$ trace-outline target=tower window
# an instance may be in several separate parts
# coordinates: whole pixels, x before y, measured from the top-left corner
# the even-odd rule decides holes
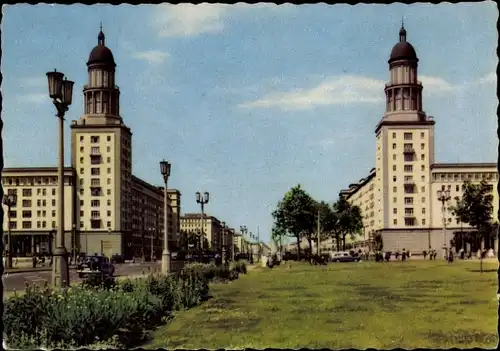
[[[404,140],[412,140],[412,133],[404,133]]]
[[[393,150],[394,149],[396,149],[396,145],[394,142],[392,145]]]
[[[419,135],[421,135],[421,139],[424,139],[425,135],[424,132],[420,132],[422,133]]]
[[[394,131],[392,134],[392,138],[396,138],[396,134]]]
[[[393,165],[393,171],[396,171],[396,165]]]
[[[405,165],[404,167],[404,171],[407,172],[412,172],[413,170],[413,165]]]

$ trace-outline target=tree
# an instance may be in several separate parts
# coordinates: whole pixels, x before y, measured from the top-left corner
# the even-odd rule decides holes
[[[309,235],[309,239],[314,227],[315,219],[314,211],[315,207],[315,202],[307,192],[301,188],[300,183],[297,186],[293,187],[285,194],[283,199],[278,204],[277,208],[272,214],[275,221],[275,225],[280,231],[284,231],[287,235],[295,238],[297,243],[297,250],[298,260],[300,260],[300,242],[302,237]]]
[[[468,224],[477,230],[476,239],[485,239],[487,245],[489,245],[494,235],[494,224],[492,223],[493,203],[492,186],[488,184],[484,179],[478,184],[473,184],[468,181],[464,182],[464,192],[461,198],[455,198],[456,204],[450,207],[451,212],[462,222]],[[482,271],[482,258],[481,260],[481,273]]]
[[[316,205],[319,216],[320,226],[320,241],[331,237],[335,228],[336,222],[336,217],[331,206],[326,202],[322,201],[316,204]]]
[[[272,228],[271,237],[275,245],[278,252],[282,253],[284,242],[284,240],[287,235],[285,228],[279,227],[275,224]]]
[[[337,243],[337,250],[340,250],[340,240],[342,240],[342,245],[344,251],[345,249],[345,239],[348,234],[352,236],[360,232],[363,228],[363,224],[361,210],[357,205],[351,205],[345,198],[340,198],[333,206],[334,215],[333,217],[335,222],[333,232],[335,236]]]

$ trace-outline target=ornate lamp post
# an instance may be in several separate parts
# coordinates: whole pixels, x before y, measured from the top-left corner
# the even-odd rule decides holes
[[[8,217],[8,240],[6,252],[7,264],[7,268],[12,268],[12,254],[11,235],[10,216],[11,208],[16,206],[17,202],[17,195],[15,194],[10,194],[6,196],[4,196],[3,201],[4,205],[7,206],[8,210],[7,219]]]
[[[171,163],[164,160],[160,162],[160,166],[161,174],[163,175],[165,188],[164,191],[164,247],[162,255],[162,274],[168,274],[170,270],[170,254],[168,246],[168,196],[167,192],[168,178],[170,176],[171,168]]]
[[[209,201],[209,193],[205,191],[203,195],[203,197],[200,192],[196,192],[196,201],[201,207],[201,220],[200,229],[201,227],[200,234],[200,261],[202,258],[203,250],[204,230],[204,205],[206,205]]]
[[[438,190],[437,194],[438,198],[438,199],[442,204],[443,227],[443,236],[444,240],[443,249],[443,258],[446,259],[447,257],[447,253],[448,247],[447,249],[446,227],[446,204],[451,198],[450,194],[450,190]]]
[[[49,95],[53,103],[57,110],[57,116],[59,120],[59,154],[58,177],[58,227],[56,241],[56,247],[54,251],[54,261],[52,279],[52,285],[60,287],[66,287],[70,284],[69,279],[68,253],[65,247],[64,240],[64,232],[65,228],[64,223],[64,133],[64,115],[72,101],[72,95],[74,82],[66,80],[63,73],[55,71],[47,73],[48,81]]]

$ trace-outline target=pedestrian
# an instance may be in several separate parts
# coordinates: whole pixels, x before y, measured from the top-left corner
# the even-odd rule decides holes
[[[407,258],[410,259],[411,255],[411,253],[409,249],[407,252]]]
[[[436,250],[433,250],[433,259],[436,260],[437,254]]]
[[[460,252],[460,259],[463,260],[464,260],[465,254],[464,250],[462,247],[459,252]]]
[[[427,255],[427,251],[424,250],[423,253],[424,260],[425,260]]]
[[[398,260],[400,254],[398,250],[395,254],[395,259]]]
[[[450,248],[448,255],[448,262],[449,264],[453,263],[454,258],[452,250]]]
[[[407,254],[404,248],[403,249],[402,256],[402,260],[403,262],[407,260],[406,259]]]
[[[268,268],[273,268],[273,258],[271,254],[268,255],[267,264]]]

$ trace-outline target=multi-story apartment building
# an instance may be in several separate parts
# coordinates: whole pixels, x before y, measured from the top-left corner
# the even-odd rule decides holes
[[[65,203],[65,237],[74,239],[65,241],[66,248],[88,253],[101,252],[108,254],[123,254],[127,257],[145,253],[144,240],[158,237],[154,251],[160,251],[163,246],[163,189],[147,183],[132,175],[132,132],[124,123],[120,113],[120,89],[115,83],[115,74],[116,64],[111,50],[106,46],[104,32],[98,33],[98,44],[91,52],[87,63],[88,81],[83,87],[84,112],[81,118],[71,123],[71,159],[72,167],[66,170]],[[13,237],[36,237],[22,240],[32,243],[40,235],[48,237],[47,232],[57,226],[57,218],[55,214],[58,210],[55,197],[57,177],[57,170],[53,168],[30,168],[8,169],[3,171],[2,182],[7,191],[18,191],[18,207],[29,199],[21,195],[30,191],[34,200],[51,204],[50,211],[39,206],[31,210],[32,221],[25,220],[11,225]],[[173,246],[177,240],[180,211],[180,192],[174,189],[168,189],[169,207],[168,232]],[[32,253],[36,248],[36,244],[24,245],[24,250],[14,252]],[[33,211],[46,211],[46,219],[42,216],[35,217]],[[8,223],[4,221],[4,229],[7,230]],[[150,241],[147,250],[151,250]],[[39,231],[45,233],[38,235]]]
[[[224,244],[229,247],[233,241],[235,230],[232,228],[227,227],[223,228],[221,221],[215,217],[204,214],[202,219],[202,213],[186,213],[180,217],[180,229],[181,235],[189,235],[190,233],[194,233],[198,235],[203,232],[209,249],[216,251],[220,251]]]
[[[351,203],[359,206],[362,210],[364,227],[369,234],[381,233],[385,250],[394,251],[405,248],[417,253],[430,248],[439,249],[459,231],[470,231],[474,229],[459,223],[450,214],[446,212],[447,230],[443,231],[443,216],[441,203],[438,199],[438,190],[445,189],[451,190],[452,203],[455,196],[461,196],[463,181],[468,180],[475,182],[485,179],[495,188],[498,181],[497,164],[436,164],[434,158],[434,119],[426,115],[423,109],[422,84],[417,78],[418,59],[414,48],[406,39],[406,30],[402,27],[399,34],[399,41],[392,50],[389,61],[390,81],[385,85],[386,109],[384,116],[375,128],[376,140],[376,167],[370,171],[369,175],[340,192],[340,196],[345,196]],[[495,214],[498,206],[498,197],[495,190],[493,203]]]
[[[239,253],[247,254],[251,252],[250,248],[251,246],[250,242],[240,233],[235,233],[233,238],[234,242],[234,251],[235,255]]]

